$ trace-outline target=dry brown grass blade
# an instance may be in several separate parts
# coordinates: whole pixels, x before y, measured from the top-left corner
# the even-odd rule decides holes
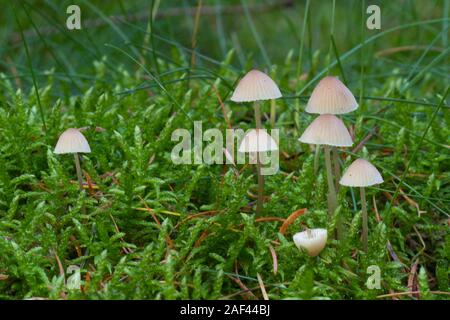
[[[382,220],[378,210],[376,202],[375,196],[374,194],[372,198],[373,202],[373,205],[374,209],[377,222],[381,222],[381,220]]]
[[[264,300],[269,300],[269,298],[263,281],[262,278],[259,273],[257,273],[257,277],[260,287]]]
[[[4,274],[0,274],[0,281],[5,280],[6,280],[10,277],[8,275]]]
[[[215,93],[217,98],[219,101],[220,106],[222,110],[223,115],[226,123],[227,123],[227,127],[230,129],[232,129],[232,125],[226,113],[225,105],[224,104],[219,92],[214,84],[213,86],[212,84],[212,88]]]
[[[354,153],[356,153],[363,148],[366,143],[376,134],[378,129],[376,128],[375,128],[371,131],[370,131],[352,151]]]
[[[71,235],[70,238],[70,240],[74,243],[75,249],[77,253],[78,257],[79,257],[83,256],[82,251],[80,247],[77,242],[77,240],[75,236]]]
[[[302,208],[295,211],[286,219],[282,225],[279,230],[280,233],[284,235],[288,227],[299,217],[307,212],[307,210],[306,208]]]
[[[236,276],[238,277],[231,277],[239,286],[242,290],[245,290],[245,293],[242,294],[246,296],[253,300],[258,300],[257,296],[246,286],[244,284],[240,279],[240,277]],[[238,270],[238,263],[236,259],[235,264],[235,274],[238,275],[239,275]]]
[[[404,191],[400,188],[399,190],[403,198],[411,205],[416,208],[419,218],[421,215],[421,213],[426,213],[426,211],[424,211],[420,210],[420,208],[417,202],[416,202],[406,195]]]
[[[120,230],[112,214],[110,212],[109,215],[114,225],[115,229],[117,233],[120,233]],[[122,249],[125,254],[128,254],[133,252],[132,250],[123,246]],[[122,243],[124,244],[125,242],[126,241],[122,238],[124,237],[120,237]]]
[[[91,280],[90,272],[88,271],[87,270],[84,281],[85,285],[80,287],[82,292],[86,292],[89,288],[89,287]]]
[[[402,264],[403,264],[393,249],[391,244],[389,240],[387,240],[386,247],[390,255],[393,260]],[[380,216],[376,203],[375,195],[372,199],[373,201],[373,205],[375,212],[376,219],[378,223],[382,221],[381,214]],[[403,268],[403,272],[407,272],[408,270],[405,268]]]
[[[417,51],[426,50],[438,52],[441,52],[445,50],[445,48],[439,47],[430,47],[423,45],[404,45],[406,46],[393,47],[381,50],[376,52],[375,55],[377,58],[390,55],[395,53],[407,51]]]
[[[258,300],[258,299],[248,287],[243,284],[239,277],[234,277],[230,275],[226,275],[231,279],[241,288],[243,297],[246,300]],[[237,270],[235,272],[237,275]]]
[[[59,257],[56,252],[57,251],[54,251],[54,255],[58,265],[60,276],[66,277],[65,276],[65,272],[63,266]]]
[[[89,194],[91,196],[93,196],[95,194],[93,185],[91,176],[85,171],[83,171],[84,174],[86,178]]]
[[[286,220],[287,219],[276,217],[263,217],[255,219],[255,222],[272,222],[277,221],[275,222],[280,222],[284,223]]]
[[[206,211],[190,215],[181,221],[177,223],[173,229],[175,230],[182,224],[192,219],[207,215],[210,216],[217,214],[220,211],[214,210],[209,210],[211,211]]]
[[[208,230],[204,230],[200,236],[196,241],[194,245],[194,247],[199,247],[200,245],[207,236],[209,233],[209,231]]]
[[[273,265],[273,271],[275,275],[277,274],[278,270],[278,260],[275,249],[274,249],[272,245],[269,244],[269,249],[272,257]]]
[[[144,204],[146,211],[148,211],[152,217],[159,228],[161,228],[161,224],[154,213],[153,210],[148,207],[146,203],[142,197],[139,197],[143,204]],[[168,234],[166,237],[166,241],[169,247],[172,249],[174,248],[174,244],[172,240]]]
[[[416,259],[416,260],[411,267],[410,273],[408,278],[408,282],[407,286],[410,291],[411,289],[411,292],[414,292],[418,290],[417,281],[417,275],[418,263],[418,259]],[[414,295],[418,298],[419,298],[419,295],[417,294],[411,294]]]

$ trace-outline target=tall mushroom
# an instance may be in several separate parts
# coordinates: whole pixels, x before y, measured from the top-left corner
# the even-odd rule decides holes
[[[353,142],[349,133],[342,120],[331,114],[322,114],[313,121],[306,129],[298,141],[309,144],[322,145],[324,146],[325,159],[327,176],[328,190],[328,208],[329,216],[332,216],[337,206],[336,189],[333,181],[330,151],[330,147],[347,147],[352,146]]]
[[[83,182],[81,168],[79,158],[79,153],[90,153],[91,151],[90,147],[88,142],[81,132],[77,129],[73,128],[69,128],[61,134],[55,147],[54,152],[56,154],[65,154],[69,153],[74,154],[75,166],[80,189],[83,190]]]
[[[276,83],[267,75],[259,70],[253,69],[246,74],[238,83],[230,99],[231,101],[238,102],[254,102],[254,109],[256,129],[262,129],[261,113],[261,109],[258,101],[273,100],[281,97],[282,95]],[[258,188],[259,192],[262,192],[264,182],[260,170],[261,169],[260,158],[257,156],[258,174]],[[258,196],[257,212],[260,212],[263,199]]]
[[[276,99],[281,97],[282,95],[277,85],[269,76],[262,72],[254,69],[248,72],[239,82],[236,87],[230,100],[236,102],[254,102],[254,107],[256,127],[258,129],[262,129],[261,118],[261,111],[259,101]]]
[[[276,141],[267,133],[265,129],[252,129],[245,135],[241,142],[238,150],[239,152],[248,153],[256,155],[257,168],[258,184],[258,192],[256,213],[259,214],[261,213],[263,200],[264,186],[264,182],[263,177],[261,171],[262,167],[260,159],[261,153],[264,152],[279,150]]]
[[[380,173],[375,166],[374,166],[369,162],[363,159],[357,159],[347,168],[339,182],[342,186],[360,187],[360,191],[362,211],[362,238],[364,251],[368,252],[367,251],[368,241],[368,218],[366,201],[365,192],[365,187],[371,186],[376,184],[380,184],[384,181]]]
[[[315,87],[308,101],[305,111],[314,114],[332,114],[336,115],[341,114],[345,114],[353,111],[358,108],[358,104],[352,92],[338,79],[331,76],[326,76]],[[335,185],[337,190],[340,173],[338,151],[336,147],[332,147],[332,152],[334,165]],[[317,167],[320,147],[316,146],[315,171],[317,171]]]

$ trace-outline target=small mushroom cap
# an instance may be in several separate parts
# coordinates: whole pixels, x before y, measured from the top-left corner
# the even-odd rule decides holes
[[[61,134],[54,150],[54,154],[77,153],[90,153],[91,151],[88,141],[86,139],[80,131],[74,128],[69,128]]]
[[[253,152],[264,152],[269,151],[278,150],[277,144],[273,138],[267,133],[265,129],[253,129],[247,133],[242,140],[239,147],[238,152],[246,152],[248,153]]]
[[[383,179],[380,173],[374,165],[367,161],[363,159],[357,159],[350,165],[344,173],[339,182],[340,184],[345,186],[360,187],[365,187],[374,185],[382,183]]]
[[[338,79],[332,76],[328,76],[324,78],[317,84],[312,93],[307,104],[305,111],[309,113],[324,114],[343,114],[348,113],[357,109],[358,105],[352,92]]]
[[[246,102],[264,100],[268,100],[280,98],[282,95],[277,85],[269,76],[262,72],[257,70],[251,70],[241,79],[235,89],[231,98],[230,97],[231,101],[238,102]]]
[[[353,142],[351,137],[349,133],[342,120],[333,115],[329,114],[323,114],[316,118],[306,129],[302,135],[299,139],[300,142],[311,144],[320,144],[334,146],[338,146],[345,147],[352,146]]]
[[[300,250],[304,250],[312,257],[318,256],[324,248],[326,244],[327,240],[327,230],[318,228],[316,229],[310,229],[309,232],[305,231],[297,233],[293,236],[293,240],[295,244]]]

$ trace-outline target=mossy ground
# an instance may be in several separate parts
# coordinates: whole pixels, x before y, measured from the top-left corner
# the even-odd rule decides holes
[[[146,20],[120,23],[107,17],[113,14],[150,10],[141,2],[104,8],[100,2],[81,2],[84,17],[100,19],[100,26],[72,32],[64,29],[65,6],[29,1],[14,8],[28,47],[28,55],[13,13],[5,15],[2,39],[9,42],[2,50],[0,90],[0,299],[44,298],[57,299],[177,299],[262,298],[258,273],[271,299],[379,299],[381,295],[413,291],[418,293],[394,297],[405,299],[446,299],[449,288],[448,265],[450,254],[449,218],[450,208],[450,154],[449,150],[450,116],[447,101],[432,118],[449,84],[448,14],[445,1],[411,1],[404,7],[395,2],[382,2],[383,28],[379,32],[365,29],[362,3],[337,3],[334,14],[336,51],[330,47],[331,2],[311,3],[306,31],[302,33],[305,2],[288,9],[272,9],[264,13],[254,14],[251,7],[242,14],[201,16],[195,63],[190,49],[195,17],[157,18],[151,34]],[[337,241],[331,238],[321,256],[312,259],[295,247],[291,237],[304,226],[327,228],[332,235],[336,221],[329,221],[326,209],[326,178],[322,158],[318,175],[313,172],[314,151],[296,140],[315,116],[304,113],[305,101],[319,78],[328,73],[344,78],[360,103],[359,109],[342,117],[354,136],[355,146],[364,141],[362,148],[340,150],[344,168],[357,157],[366,157],[380,169],[386,183],[366,190],[369,208],[369,253],[362,252],[360,238],[361,218],[358,190],[340,188],[338,216],[344,221],[344,239]],[[193,129],[193,121],[203,121],[203,128],[227,129],[222,104],[233,128],[253,128],[252,108],[248,105],[237,105],[227,100],[237,80],[253,66],[267,71],[280,87],[285,97],[277,101],[277,126],[280,130],[280,173],[266,177],[265,190],[267,197],[261,217],[254,214],[255,177],[251,168],[244,168],[238,176],[232,167],[220,165],[174,165],[170,159],[172,131],[179,128]],[[87,189],[80,194],[71,155],[55,155],[52,151],[60,133],[70,127],[83,128],[93,152],[82,157]],[[263,217],[286,218],[301,207],[309,210],[280,234],[280,221],[259,221]],[[368,267],[374,265],[381,269],[381,289],[367,289]],[[67,284],[69,266],[79,266],[82,291]],[[178,4],[160,4],[160,13]],[[270,104],[264,103],[263,110],[268,115]],[[33,73],[39,94],[34,90]],[[303,49],[299,64],[299,48]]]

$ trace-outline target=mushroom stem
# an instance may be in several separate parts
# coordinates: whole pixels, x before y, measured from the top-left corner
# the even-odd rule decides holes
[[[306,230],[308,238],[311,238],[312,236],[312,234],[311,229],[307,228],[306,229]]]
[[[261,173],[262,166],[261,164],[259,152],[257,154],[257,168],[258,188],[257,201],[256,214],[258,215],[261,213],[262,209],[263,202],[264,184],[264,178]]]
[[[255,102],[254,104],[255,118],[255,122],[257,130],[262,128],[261,117],[261,111],[260,106],[258,102]]]
[[[275,127],[276,117],[276,104],[275,100],[271,100],[270,118],[270,120],[272,129],[273,128]]]
[[[318,171],[320,156],[320,146],[318,143],[316,146],[314,160],[314,175],[316,175]]]
[[[334,167],[334,171],[335,187],[336,192],[338,192],[339,188],[340,173],[339,154],[337,147],[333,146],[332,149],[332,154]]]
[[[330,152],[330,147],[326,145],[324,145],[324,149],[326,168],[327,173],[328,193],[328,198],[327,196],[328,203],[328,207],[329,217],[331,218],[333,215],[337,206],[336,193],[333,178],[333,177]]]
[[[360,187],[360,192],[362,211],[362,234],[363,248],[365,252],[367,252],[368,244],[368,218],[366,200],[365,191],[364,187]]]
[[[80,164],[79,157],[78,153],[74,153],[75,164],[78,181],[79,185],[81,190],[83,190],[83,184],[82,173]]]
[[[257,168],[258,190],[258,194],[257,201],[256,214],[258,215],[261,213],[262,209],[263,199],[264,185],[264,181],[263,177],[261,173],[261,165],[260,156],[258,152],[257,155]],[[256,129],[262,129],[261,116],[261,111],[260,106],[258,102],[255,102],[254,104]]]

